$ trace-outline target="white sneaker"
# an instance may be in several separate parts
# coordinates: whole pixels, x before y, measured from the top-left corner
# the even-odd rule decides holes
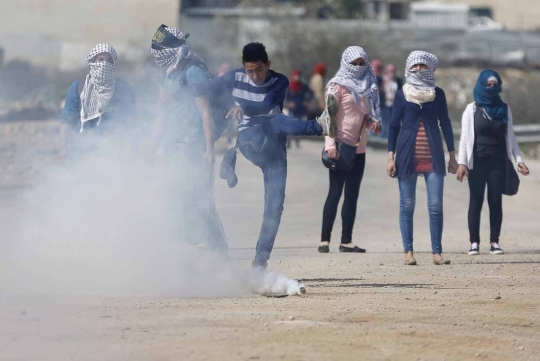
[[[493,243],[491,246],[491,254],[497,255],[501,255],[505,253],[504,252],[497,243]]]
[[[468,252],[469,255],[478,255],[480,253],[479,250],[479,244],[475,242],[473,243],[472,243],[469,251]]]

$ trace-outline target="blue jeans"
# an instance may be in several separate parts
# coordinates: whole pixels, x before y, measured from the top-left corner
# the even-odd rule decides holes
[[[284,206],[287,172],[286,137],[290,135],[301,135],[314,136],[321,135],[323,129],[315,120],[303,121],[291,118],[281,113],[269,120],[263,120],[239,132],[238,137],[238,146],[243,155],[254,164],[260,167],[263,173],[265,196],[263,222],[256,248],[255,264],[266,265],[272,251],[279,227]]]
[[[442,254],[442,249],[443,207],[444,175],[434,173],[434,171],[429,173],[424,173],[428,197],[428,206],[432,249],[433,254]],[[400,225],[404,248],[404,252],[413,251],[413,220],[416,198],[416,187],[418,176],[417,172],[405,178],[399,178],[400,202]]]

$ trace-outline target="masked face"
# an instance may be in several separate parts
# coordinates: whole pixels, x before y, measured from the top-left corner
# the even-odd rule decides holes
[[[89,64],[90,70],[90,75],[94,83],[98,85],[105,86],[109,85],[115,81],[116,77],[116,72],[117,68],[116,65],[105,61],[106,62],[95,62]]]
[[[104,52],[97,55],[96,56],[93,61],[95,63],[103,62],[107,62],[113,64],[114,62],[111,54],[106,52]]]
[[[430,68],[425,64],[416,64],[412,66],[410,70],[413,71],[427,70]]]
[[[493,88],[497,86],[498,84],[497,80],[492,79],[487,81],[486,88]]]
[[[358,58],[354,60],[350,63],[350,64],[357,67],[365,66],[365,62],[363,58]]]

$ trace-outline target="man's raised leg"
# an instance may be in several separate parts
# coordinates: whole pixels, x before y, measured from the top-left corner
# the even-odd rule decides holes
[[[272,130],[277,137],[296,136],[316,136],[327,135],[333,138],[337,135],[337,125],[336,120],[338,108],[337,101],[333,95],[328,95],[326,103],[326,107],[322,115],[313,120],[304,121],[292,118],[280,113],[271,119]]]

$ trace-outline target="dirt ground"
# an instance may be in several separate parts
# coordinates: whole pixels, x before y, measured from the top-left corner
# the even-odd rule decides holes
[[[522,180],[520,192],[516,197],[505,197],[505,214],[501,244],[507,254],[495,257],[488,252],[487,205],[482,224],[482,253],[475,257],[468,256],[467,206],[468,188],[451,177],[447,177],[445,193],[444,255],[453,261],[450,266],[433,266],[431,259],[424,184],[419,179],[415,231],[415,244],[419,266],[403,266],[398,219],[398,191],[396,181],[385,176],[386,154],[369,149],[365,176],[360,196],[354,242],[368,250],[366,254],[341,254],[337,251],[340,229],[338,216],[330,254],[317,254],[322,210],[327,190],[327,175],[319,160],[321,143],[303,142],[300,149],[290,150],[287,197],[283,220],[269,268],[303,281],[308,288],[308,297],[269,298],[247,294],[234,297],[196,299],[137,296],[70,296],[46,294],[11,295],[0,292],[0,360],[164,360],[524,360],[540,360],[540,162],[528,161],[532,176]],[[231,260],[249,268],[262,218],[262,177],[260,171],[240,156],[237,171],[240,180],[237,188],[230,191],[221,179],[216,182],[216,201],[229,239]],[[23,185],[28,185],[32,170],[21,165],[14,150],[25,148],[25,136],[2,138],[0,157],[3,169],[0,190],[0,207],[14,201],[13,195]],[[54,142],[32,142],[35,155],[53,164]]]

